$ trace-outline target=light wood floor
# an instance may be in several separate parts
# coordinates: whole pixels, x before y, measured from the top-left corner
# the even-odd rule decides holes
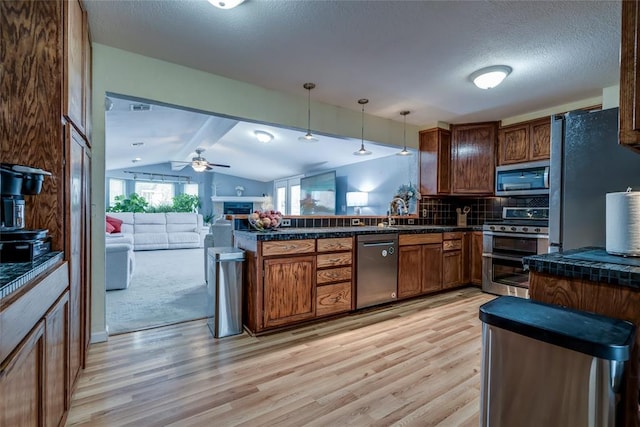
[[[479,407],[481,323],[478,317],[478,306],[494,298],[474,288],[467,288],[408,302],[263,337],[251,337],[246,334],[216,340],[212,338],[204,320],[110,337],[109,342],[91,345],[87,364],[72,400],[67,425],[116,426],[302,426],[339,426],[346,425],[369,426],[408,425],[423,426],[477,426]]]

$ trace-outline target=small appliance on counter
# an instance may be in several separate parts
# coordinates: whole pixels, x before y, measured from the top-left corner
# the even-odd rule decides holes
[[[634,192],[629,188],[626,192],[606,193],[606,252],[613,255],[630,256],[640,257],[640,192]]]
[[[22,165],[0,163],[0,262],[31,262],[40,256],[50,251],[51,245],[51,240],[46,229],[26,230],[25,217],[25,195],[38,195],[41,191],[45,175],[51,177],[51,173],[40,169]]]

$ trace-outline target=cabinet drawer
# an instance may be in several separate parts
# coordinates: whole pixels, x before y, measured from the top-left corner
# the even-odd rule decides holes
[[[320,252],[338,251],[343,250],[351,250],[353,243],[353,239],[349,237],[350,238],[341,238],[319,239],[317,241],[317,251]]]
[[[401,234],[399,237],[399,246],[411,245],[426,244],[441,243],[443,237],[442,233],[428,233],[424,234]]]
[[[443,240],[451,240],[462,239],[463,237],[463,232],[444,232],[443,235]]]
[[[342,268],[337,268],[322,270],[317,270],[316,282],[319,286],[320,284],[340,281],[351,281],[351,267],[340,267]]]
[[[341,252],[343,253],[326,254],[322,254],[317,256],[317,268],[330,267],[346,265],[350,265],[352,262],[352,256],[351,252]]]
[[[293,254],[308,253],[315,251],[315,239],[304,239],[302,240],[272,241],[262,243],[262,255],[266,256]]]
[[[317,288],[317,296],[316,315],[320,316],[350,311],[351,309],[351,282],[345,282],[334,284],[321,286]]]
[[[447,240],[443,241],[443,251],[461,250],[462,246],[462,240]]]

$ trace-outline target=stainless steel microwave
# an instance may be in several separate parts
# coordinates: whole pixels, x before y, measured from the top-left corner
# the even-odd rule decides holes
[[[549,195],[549,160],[541,161],[499,166],[496,168],[495,181],[495,194],[498,196],[524,196],[545,195]]]

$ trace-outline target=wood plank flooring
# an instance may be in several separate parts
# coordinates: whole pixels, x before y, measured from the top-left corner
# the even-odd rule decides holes
[[[481,323],[478,317],[478,306],[494,298],[474,288],[465,288],[422,299],[403,302],[338,319],[261,337],[251,337],[246,334],[214,340],[203,320],[110,337],[109,342],[91,345],[87,363],[72,399],[67,425],[114,426],[390,426],[477,426],[479,409]]]

